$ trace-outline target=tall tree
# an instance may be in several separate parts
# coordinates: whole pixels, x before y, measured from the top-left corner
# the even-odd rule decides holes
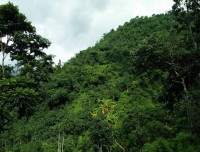
[[[37,34],[34,26],[32,26],[31,22],[27,20],[26,16],[24,14],[20,13],[18,7],[10,2],[6,4],[0,5],[0,51],[2,55],[2,62],[0,65],[0,79],[3,78],[0,82],[0,86],[1,90],[0,95],[0,116],[3,121],[0,125],[0,128],[3,128],[3,125],[8,122],[8,116],[13,115],[9,112],[17,110],[19,117],[26,116],[31,114],[39,99],[39,82],[43,81],[47,81],[48,78],[46,77],[48,72],[52,72],[52,64],[53,64],[51,55],[47,55],[42,50],[50,46],[50,41]],[[13,75],[13,69],[5,64],[6,57],[12,60],[17,62],[17,70],[18,68],[20,73]]]
[[[175,3],[172,8],[173,10],[171,11],[175,14],[177,23],[177,29],[181,30],[179,31],[188,30],[188,34],[191,36],[190,43],[191,41],[194,43],[191,43],[193,46],[195,50],[197,50],[199,49],[200,31],[199,27],[200,25],[200,1],[198,0],[174,0]]]
[[[175,4],[173,5],[172,10],[173,13],[176,17],[176,24],[175,28],[182,36],[182,43],[185,49],[186,53],[182,55],[182,69],[185,69],[185,73],[181,74],[182,73],[177,73],[177,74],[181,79],[180,83],[182,84],[183,88],[184,95],[184,99],[187,103],[187,113],[188,121],[190,124],[191,128],[194,128],[194,122],[191,109],[191,97],[192,97],[191,93],[189,89],[195,84],[199,84],[200,64],[200,27],[199,29],[200,23],[200,1],[198,0],[174,0]]]
[[[18,7],[9,2],[9,3],[0,6],[0,51],[2,54],[2,64],[1,68],[2,68],[3,77],[5,77],[5,60],[7,56],[10,56],[11,60],[15,60],[18,62],[18,66],[20,66],[26,63],[28,63],[36,57],[41,56],[45,54],[42,50],[50,45],[50,42],[46,39],[36,34],[36,32],[35,27],[31,25],[31,21],[30,23],[25,16],[21,13],[19,11]]]

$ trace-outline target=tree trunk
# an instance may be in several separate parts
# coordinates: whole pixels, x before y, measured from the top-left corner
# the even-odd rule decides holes
[[[60,133],[59,131],[58,138],[58,152],[61,152],[61,148],[60,137]]]
[[[193,124],[191,110],[191,101],[189,97],[189,90],[188,92],[187,87],[185,83],[185,79],[183,78],[182,78],[182,83],[185,95],[185,97],[184,98],[187,104],[187,108],[186,106],[187,112],[187,116],[188,122],[192,130],[193,127]]]
[[[59,131],[58,138],[58,147],[57,151],[60,152],[64,152],[64,130],[61,136],[60,132]]]
[[[4,79],[5,77],[5,70],[4,65],[5,57],[5,53],[3,49],[2,52],[2,75]]]
[[[64,132],[63,130],[62,139],[62,148],[61,152],[64,152]]]
[[[3,42],[2,37],[0,42],[1,44],[0,52],[2,52],[2,68],[1,66],[2,70],[2,75],[4,79],[5,77],[5,70],[4,66],[5,56],[5,51],[3,47]]]
[[[102,143],[99,148],[99,152],[103,152]]]
[[[3,44],[3,39],[1,36],[1,42],[0,40],[1,46],[0,50],[1,48],[0,52],[2,52],[2,75],[4,79],[5,77],[5,66],[4,68],[5,64],[5,60],[7,55],[6,53],[7,45],[9,44],[10,40],[10,36],[6,36],[6,42],[4,47]]]
[[[113,138],[114,140],[117,145],[121,148],[123,152],[125,152],[125,148],[118,143],[114,137]]]

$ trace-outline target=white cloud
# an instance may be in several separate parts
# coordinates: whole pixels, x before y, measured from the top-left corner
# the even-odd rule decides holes
[[[109,32],[112,28],[116,29],[120,25],[124,24],[124,22],[128,21],[136,16],[143,16],[161,13],[170,10],[174,0],[106,0],[61,0],[57,1],[53,0],[48,0],[44,1],[38,0],[1,0],[0,4],[10,1],[19,6],[20,11],[23,12],[36,28],[38,33],[47,38],[52,42],[51,46],[46,52],[56,55],[55,61],[56,63],[60,59],[64,62],[71,58],[76,53],[90,46],[92,46],[102,37],[103,33]]]

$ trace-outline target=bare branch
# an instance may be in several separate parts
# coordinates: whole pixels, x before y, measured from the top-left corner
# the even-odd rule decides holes
[[[176,83],[182,84],[182,82],[180,81],[171,80]]]
[[[180,76],[180,75],[174,68],[174,71],[176,75],[176,76]]]
[[[123,148],[119,143],[118,143],[114,137],[113,135],[113,138],[116,144],[121,148],[123,152],[125,152],[124,146]]]

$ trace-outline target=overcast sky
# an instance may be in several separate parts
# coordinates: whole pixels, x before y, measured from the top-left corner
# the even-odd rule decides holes
[[[55,62],[58,62],[59,58],[63,62],[65,62],[72,57],[81,50],[87,49],[89,46],[93,46],[99,40],[100,40],[104,33],[108,33],[112,29],[116,29],[119,25],[123,25],[124,23],[137,16],[149,16],[153,14],[164,13],[170,10],[174,0],[0,0],[0,4],[4,4],[8,2],[8,1],[12,2],[19,7],[20,12],[24,13],[28,19],[37,28],[37,33],[48,39],[52,42],[51,47],[45,53],[56,55]]]

